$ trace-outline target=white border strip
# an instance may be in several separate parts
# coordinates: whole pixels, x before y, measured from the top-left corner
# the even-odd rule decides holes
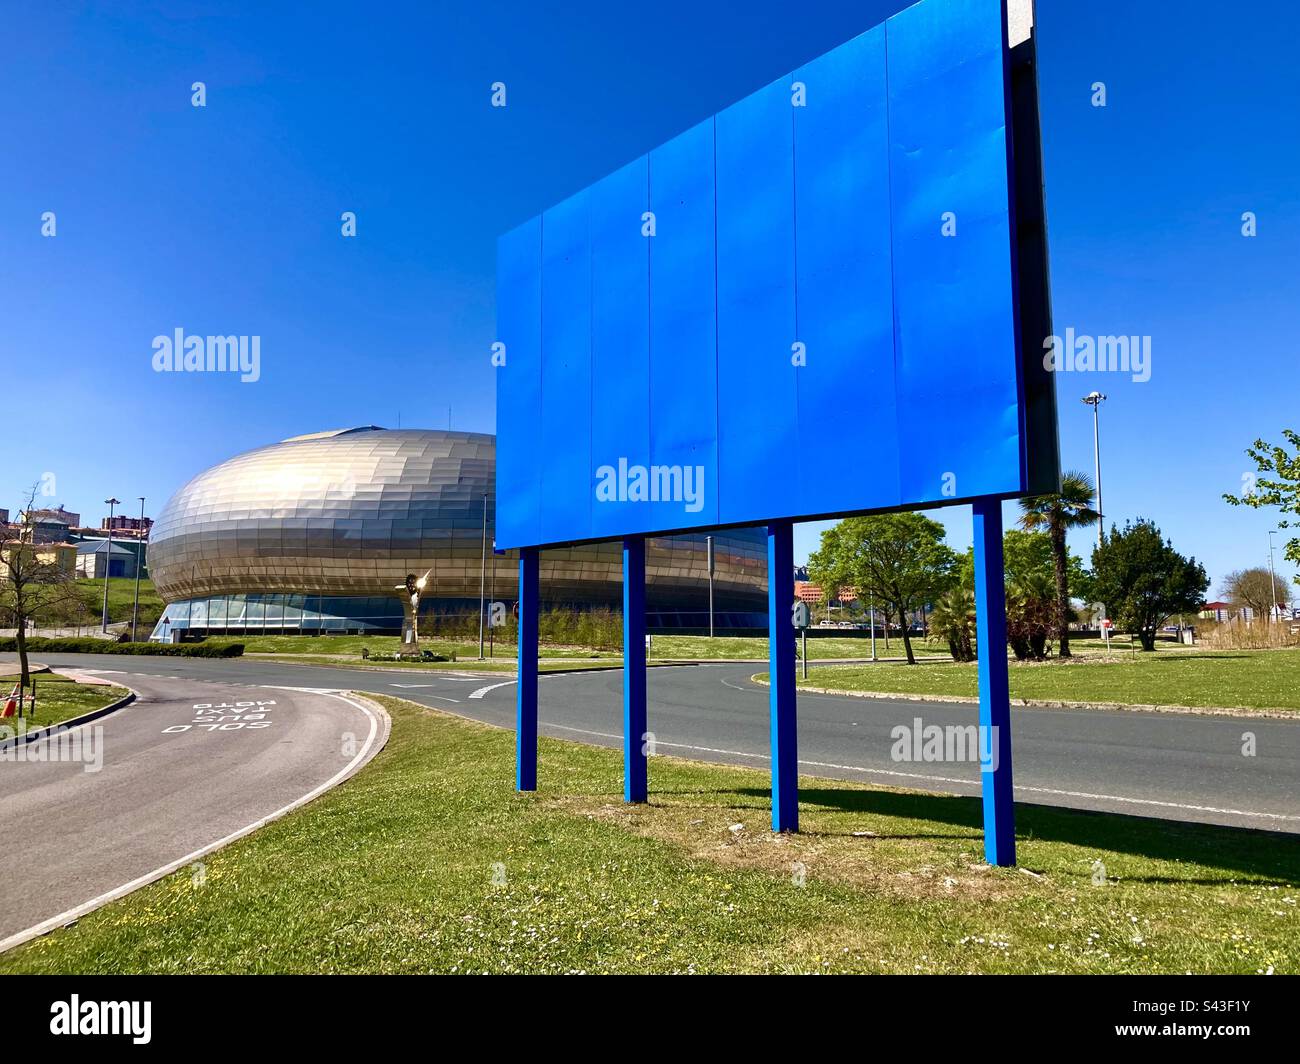
[[[360,751],[340,772],[302,797],[249,825],[227,836],[71,909],[0,941],[0,953],[46,934],[80,918],[103,906],[176,871],[188,864],[236,841],[308,803],[353,775],[386,744],[391,728],[391,718],[379,704],[366,705],[337,692],[312,691],[340,699],[365,713],[370,722],[370,731]],[[375,743],[382,730],[382,739]],[[277,689],[268,685],[266,689]]]

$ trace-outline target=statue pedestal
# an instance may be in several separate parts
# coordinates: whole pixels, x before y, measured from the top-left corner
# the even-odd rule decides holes
[[[398,655],[404,658],[417,658],[421,655],[416,636],[415,626],[409,621],[404,621]]]

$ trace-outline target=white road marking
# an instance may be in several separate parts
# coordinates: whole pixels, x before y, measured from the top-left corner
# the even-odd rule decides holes
[[[390,684],[389,686],[400,688],[420,688],[433,687],[438,686],[433,684]],[[432,697],[444,701],[458,703],[462,700],[436,693],[424,697]]]
[[[1023,785],[1015,785],[1015,793],[1033,793],[1174,809],[1196,812],[1280,821],[1300,821],[1300,815],[1293,815],[1215,807],[1105,794],[1099,794]],[[967,779],[896,771],[870,767],[804,760],[798,761],[801,767],[828,769],[886,776],[932,783],[946,783],[978,788],[981,781]],[[746,752],[655,740],[655,748],[670,748],[751,759],[770,763],[770,756]],[[551,724],[550,728],[622,741],[622,735]]]
[[[380,720],[368,707],[336,691],[313,689],[273,687],[269,689],[303,690],[338,698],[363,712],[370,721],[370,730],[362,747],[347,765],[327,781],[310,792],[255,822],[195,851],[71,909],[0,941],[0,953],[61,927],[101,907],[174,872],[195,861],[244,837],[306,804],[349,777],[364,764],[379,732]]]
[[[545,727],[605,738],[620,740],[624,737],[620,734],[604,733],[590,730],[571,727],[554,724],[545,724],[541,726]],[[655,745],[666,745],[658,743]]]
[[[294,691],[298,692],[329,695],[338,695],[342,689],[334,688],[299,687],[280,685],[260,685],[266,689]]]
[[[469,699],[482,699],[487,692],[506,686],[517,683],[517,680],[510,680],[494,684],[477,689],[469,694]]]
[[[438,684],[408,684],[390,683],[389,686],[405,689],[426,688],[433,688],[439,686]]]

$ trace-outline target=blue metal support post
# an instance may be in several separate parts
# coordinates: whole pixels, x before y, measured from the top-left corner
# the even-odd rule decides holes
[[[522,548],[519,557],[518,658],[516,740],[517,765],[516,769],[517,791],[535,791],[537,786],[538,659],[539,571],[539,551],[535,548]]]
[[[797,726],[795,672],[795,632],[791,612],[794,599],[793,576],[793,524],[788,520],[767,525],[768,558],[769,673],[770,731],[772,786],[772,828],[778,832],[794,832],[798,831],[797,748]]]
[[[995,866],[1015,865],[1014,809],[1007,645],[1003,543],[1002,502],[996,498],[981,498],[973,503],[974,560],[976,593],[981,770],[986,861]]]
[[[645,747],[647,735],[647,707],[645,593],[645,540],[641,537],[630,537],[623,540],[623,727],[624,753],[624,793],[626,802],[644,802],[647,798],[647,757]]]

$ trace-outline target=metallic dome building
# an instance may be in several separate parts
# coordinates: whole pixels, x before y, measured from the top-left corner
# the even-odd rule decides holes
[[[369,426],[299,436],[241,454],[199,474],[176,493],[162,509],[149,537],[149,568],[158,591],[168,605],[154,633],[315,632],[399,632],[403,606],[395,589],[409,573],[430,572],[420,614],[478,611],[485,498],[488,542],[492,541],[495,506],[495,437],[486,434],[424,430],[390,430]],[[699,534],[650,539],[647,543],[647,601],[650,624],[663,627],[707,626],[706,536]],[[766,550],[762,530],[734,529],[715,535],[715,616],[721,628],[765,624]],[[619,607],[621,600],[621,550],[615,542],[544,551],[541,572],[543,601],[551,605]],[[512,603],[516,595],[516,553],[493,555],[489,549],[490,595]]]

